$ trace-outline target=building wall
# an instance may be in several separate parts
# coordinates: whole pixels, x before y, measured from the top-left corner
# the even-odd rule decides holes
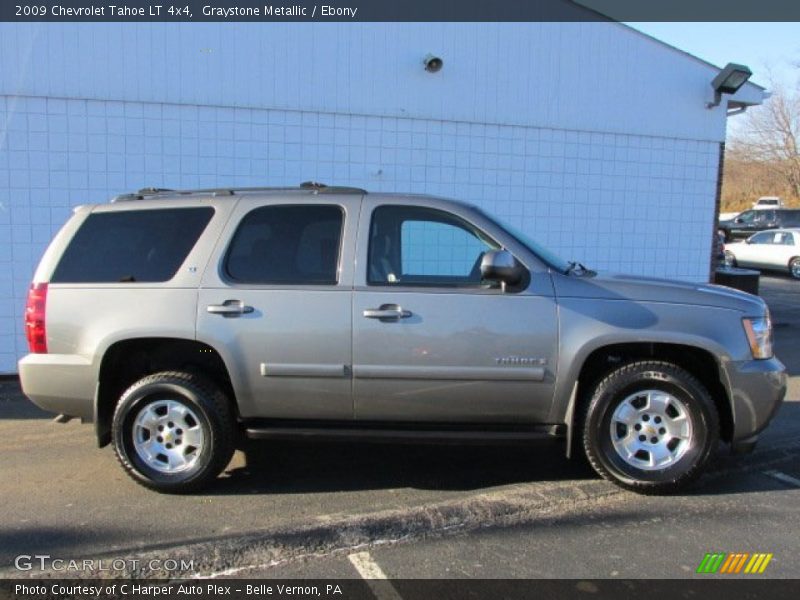
[[[724,141],[725,110],[708,111],[703,102],[711,97],[710,81],[718,71],[707,64],[617,23],[302,23],[254,24],[204,23],[0,24],[0,94],[297,110],[535,126]],[[431,51],[444,59],[443,70],[433,76],[422,69],[422,58]],[[736,97],[756,94],[758,89],[747,85]]]
[[[616,24],[531,24],[201,25],[57,24],[0,24],[0,266],[0,373],[14,371],[16,361],[26,350],[21,316],[30,279],[45,246],[76,204],[107,201],[110,196],[148,186],[174,188],[297,184],[307,180],[364,187],[376,191],[409,191],[457,197],[481,205],[563,255],[598,269],[703,281],[708,275],[719,143],[724,137],[724,116],[702,106],[713,68]],[[445,58],[443,72],[432,76],[421,68],[421,57],[432,50]]]

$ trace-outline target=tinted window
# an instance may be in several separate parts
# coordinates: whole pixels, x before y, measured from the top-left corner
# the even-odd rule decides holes
[[[446,212],[418,207],[384,206],[376,209],[373,213],[370,235],[368,283],[382,285],[434,285],[438,286],[477,285],[481,284],[480,262],[484,252],[500,247],[487,236],[464,221]]]
[[[235,234],[226,258],[225,269],[231,279],[245,283],[274,284],[336,284],[343,219],[343,212],[340,207],[328,205],[301,205],[297,206],[266,206],[253,210],[244,217]]]
[[[794,210],[786,210],[779,213],[781,217],[780,221],[783,227],[800,227],[800,211]]]
[[[763,232],[758,234],[754,235],[750,238],[750,244],[772,244],[773,242],[774,234],[771,232]]]
[[[123,211],[93,213],[88,216],[75,235],[63,255],[56,268],[51,281],[58,283],[163,282],[172,279],[205,228],[214,212],[211,207]]]
[[[756,210],[753,218],[753,222],[757,224],[764,223],[774,220],[774,210],[761,210],[757,212]]]

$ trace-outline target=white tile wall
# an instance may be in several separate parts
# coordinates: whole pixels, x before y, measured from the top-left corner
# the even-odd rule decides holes
[[[0,94],[28,96],[285,109],[564,128],[724,141],[726,109],[708,110],[705,103],[713,98],[710,84],[718,69],[618,23],[533,23],[0,23]],[[444,68],[434,76],[423,69],[422,60],[429,51],[444,58]],[[747,83],[736,95],[736,100],[760,101],[762,89]]]
[[[710,141],[423,119],[149,103],[0,96],[0,373],[15,371],[16,360],[26,352],[22,323],[23,304],[34,268],[51,236],[69,216],[71,205],[106,201],[113,195],[147,186],[172,188],[265,185],[294,185],[307,180],[364,187],[371,190],[420,192],[455,197],[476,203],[516,225],[558,253],[598,269],[703,281],[707,278],[719,144]]]

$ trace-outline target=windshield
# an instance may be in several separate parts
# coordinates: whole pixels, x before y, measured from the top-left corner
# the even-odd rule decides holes
[[[480,208],[475,207],[483,216],[507,232],[518,242],[527,248],[549,266],[554,269],[562,273],[566,272],[570,265],[570,263],[543,246],[521,231],[505,222],[500,220],[495,217],[488,214]]]

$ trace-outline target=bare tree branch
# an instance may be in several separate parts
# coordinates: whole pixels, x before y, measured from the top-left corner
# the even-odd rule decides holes
[[[753,201],[757,195],[785,195],[787,200],[800,202],[800,87],[791,90],[782,85],[773,83],[771,97],[762,106],[751,108],[746,115],[744,126],[733,135],[727,144],[725,169],[723,185],[723,203],[726,209],[746,207],[741,204]]]

